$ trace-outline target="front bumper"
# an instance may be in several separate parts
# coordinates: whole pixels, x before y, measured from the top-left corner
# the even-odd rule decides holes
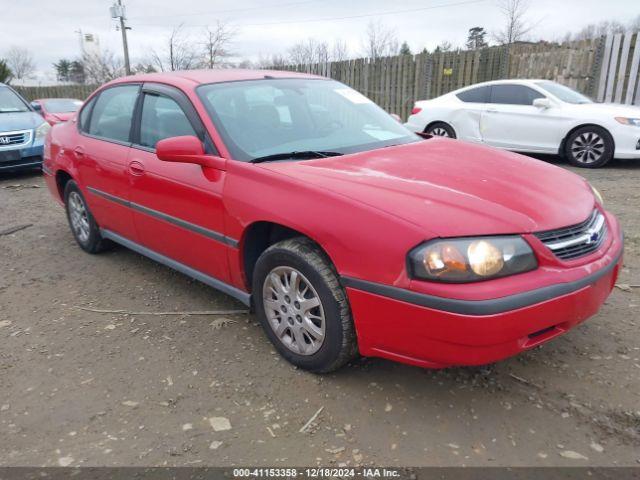
[[[7,171],[12,171],[39,167],[42,165],[43,159],[43,143],[34,145],[14,150],[0,149],[0,172]],[[2,152],[9,152],[9,151],[13,152],[17,151],[17,154],[13,154],[11,158],[3,159]]]
[[[626,126],[620,125],[613,131],[615,146],[615,152],[614,157],[620,159],[640,159],[640,128],[635,126]]]
[[[347,291],[357,331],[359,348],[362,355],[380,357],[428,368],[442,368],[450,366],[479,365],[495,362],[534,347],[562,334],[597,313],[615,285],[622,264],[623,236],[616,232],[616,236],[604,255],[596,264],[602,266],[596,270],[582,267],[588,274],[576,280],[500,298],[470,301],[462,301],[428,296],[408,290],[391,287],[371,288],[364,282],[343,278]]]

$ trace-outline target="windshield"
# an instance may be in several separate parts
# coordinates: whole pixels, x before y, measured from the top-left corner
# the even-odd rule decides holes
[[[43,101],[45,110],[50,113],[69,113],[76,112],[82,105],[82,101],[73,99],[52,99]]]
[[[204,85],[197,90],[203,102],[232,156],[237,160],[250,161],[257,158],[281,153],[311,151],[327,151],[339,153],[353,153],[421,140],[366,97],[338,82],[319,79],[266,79]]]
[[[546,91],[564,102],[574,104],[579,104],[594,103],[589,98],[570,88],[552,81],[543,81],[541,82],[536,82],[537,85]]]
[[[5,87],[0,87],[0,113],[7,113],[24,112],[29,111],[29,108],[25,102],[13,91],[9,88]]]

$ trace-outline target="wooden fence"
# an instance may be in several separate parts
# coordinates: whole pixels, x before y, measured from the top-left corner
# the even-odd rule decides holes
[[[84,100],[98,87],[94,85],[58,85],[56,86],[48,86],[28,87],[18,86],[14,87],[20,94],[30,101],[41,98],[72,98]]]

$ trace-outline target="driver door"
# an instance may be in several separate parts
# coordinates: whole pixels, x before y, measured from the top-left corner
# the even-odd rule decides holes
[[[214,147],[196,111],[185,95],[175,88],[156,84],[144,84],[138,106],[139,112],[129,160],[129,172],[132,182],[131,199],[136,230],[141,244],[148,249],[224,282],[229,282],[227,251],[231,247],[225,243],[222,194],[225,172],[201,167],[194,164],[166,162],[159,160],[155,153],[156,143],[162,139],[179,136],[192,135],[202,139],[207,153],[215,154]]]
[[[514,84],[494,84],[491,88],[490,98],[482,114],[480,127],[484,143],[496,147],[514,150],[519,150],[544,153],[548,152],[555,153],[558,147],[557,137],[558,123],[552,108],[544,109],[533,106],[533,100],[546,97],[543,94],[527,86]]]

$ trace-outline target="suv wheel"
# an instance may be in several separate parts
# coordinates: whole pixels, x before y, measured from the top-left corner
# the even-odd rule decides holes
[[[338,369],[354,357],[357,352],[355,331],[346,294],[330,261],[318,246],[307,238],[299,237],[282,241],[270,247],[261,255],[256,264],[253,277],[253,297],[256,313],[268,337],[281,355],[291,363],[301,368],[315,372],[322,373]]]

